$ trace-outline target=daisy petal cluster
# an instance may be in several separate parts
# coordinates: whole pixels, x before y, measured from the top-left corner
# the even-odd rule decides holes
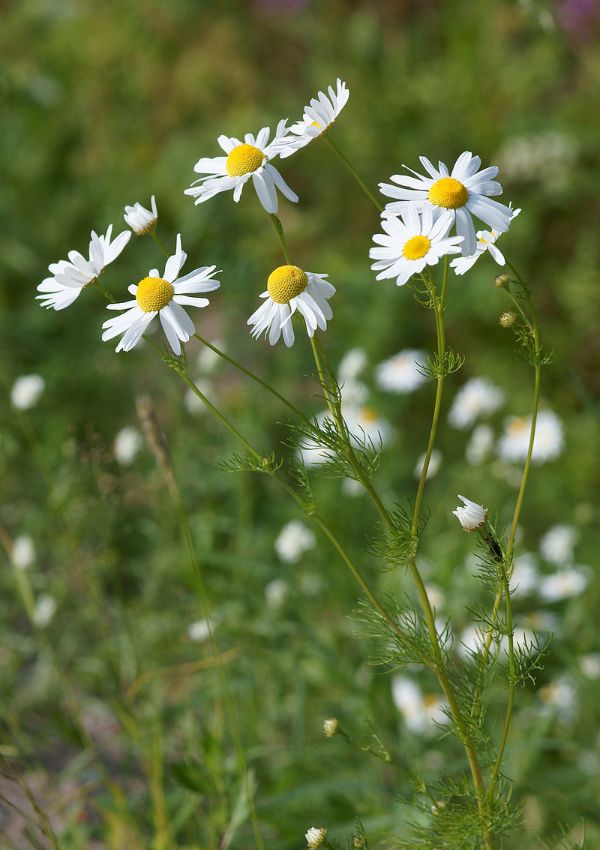
[[[382,390],[394,393],[406,394],[414,391],[428,380],[423,371],[423,366],[427,361],[427,354],[424,350],[410,349],[405,349],[382,362],[376,367],[375,378],[378,385]]]
[[[473,378],[466,382],[461,388],[456,395],[449,413],[449,423],[459,429],[465,429],[471,426],[479,417],[494,413],[504,402],[504,392],[486,378]]]
[[[124,231],[111,241],[112,225],[110,225],[106,233],[99,236],[92,230],[89,246],[89,255],[87,259],[80,253],[74,250],[69,252],[67,259],[49,265],[49,271],[53,274],[36,287],[41,294],[36,296],[43,307],[61,310],[71,305],[79,296],[85,287],[95,282],[105,267],[114,261],[121,253],[131,237],[131,231]]]
[[[407,201],[420,210],[429,210],[443,216],[448,222],[448,231],[455,224],[457,234],[463,237],[462,255],[466,257],[475,253],[477,245],[473,216],[481,220],[498,233],[502,233],[508,230],[512,215],[510,208],[490,198],[502,194],[502,186],[494,179],[498,173],[498,167],[492,166],[480,170],[481,158],[465,150],[458,158],[451,172],[444,162],[439,162],[437,169],[424,155],[419,158],[427,174],[423,175],[410,169],[413,176],[397,174],[391,176],[392,183],[380,183],[381,193],[395,200],[387,204],[384,214],[395,214],[401,212]]]
[[[124,219],[136,236],[142,236],[152,232],[155,229],[158,222],[158,213],[154,194],[151,198],[151,209],[149,210],[144,207],[138,202],[131,206],[127,204],[124,209]]]
[[[370,249],[369,256],[375,261],[371,267],[374,271],[378,271],[377,280],[395,278],[398,286],[405,285],[414,274],[421,273],[426,267],[436,265],[442,256],[459,252],[458,244],[463,240],[461,236],[447,237],[453,220],[448,217],[436,214],[430,206],[419,210],[415,205],[405,203],[396,205],[398,215],[384,215],[381,220],[381,225],[385,233],[372,236],[376,246]]]
[[[274,544],[275,550],[279,558],[283,561],[289,563],[294,563],[298,562],[304,553],[312,548],[316,545],[316,540],[314,534],[305,524],[298,520],[292,520],[285,525],[280,532]]]
[[[539,412],[537,419],[536,428],[532,457],[533,462],[540,463],[554,459],[561,454],[564,443],[564,432],[562,422],[554,412],[548,410]],[[504,432],[498,443],[497,450],[501,459],[508,462],[517,462],[525,459],[528,451],[531,425],[531,416],[525,417],[511,417],[506,420]]]
[[[305,835],[308,850],[317,850],[317,848],[321,847],[327,836],[327,829],[323,827],[318,828],[316,827],[310,827]]]
[[[206,307],[210,301],[198,294],[216,290],[221,285],[214,277],[216,266],[198,268],[182,277],[178,276],[187,257],[181,246],[181,236],[177,235],[176,252],[168,258],[162,278],[157,268],[150,270],[147,276],[127,289],[134,298],[125,302],[108,305],[109,310],[125,311],[120,315],[105,322],[102,340],[106,341],[121,335],[116,351],[129,351],[137,345],[154,318],[158,315],[169,344],[176,355],[181,353],[181,342],[187,342],[195,331],[195,327],[182,305]]]
[[[247,182],[251,179],[258,197],[264,209],[271,214],[278,213],[278,191],[291,202],[298,202],[298,197],[287,184],[277,169],[271,164],[271,160],[280,155],[284,140],[288,138],[287,121],[283,120],[278,123],[273,140],[269,143],[270,127],[263,127],[257,135],[245,134],[244,141],[224,135],[219,136],[217,141],[225,155],[216,157],[204,157],[199,159],[194,167],[195,172],[202,175],[184,193],[195,198],[196,205],[202,203],[222,192],[233,191],[233,200],[237,203]]]
[[[330,84],[326,93],[319,91],[317,97],[311,99],[309,104],[305,107],[302,120],[295,123],[289,128],[292,135],[285,140],[281,152],[281,158],[286,158],[299,149],[304,147],[327,130],[336,119],[348,101],[350,92],[345,82],[338,77],[335,90]]]
[[[392,681],[392,696],[395,706],[401,714],[408,729],[415,734],[427,736],[435,733],[447,718],[445,701],[432,694],[423,694],[420,687],[414,680],[398,674]]]
[[[461,276],[471,269],[478,259],[487,251],[494,261],[500,266],[504,266],[506,262],[505,257],[495,244],[501,234],[497,231],[493,230],[482,230],[477,232],[477,246],[475,252],[471,256],[455,258],[450,264],[456,275]],[[519,215],[521,211],[520,209],[512,210],[511,221]],[[511,209],[510,203],[508,208]]]
[[[458,519],[462,527],[465,531],[470,532],[477,530],[483,527],[487,520],[488,511],[485,507],[468,499],[460,495],[457,497],[463,502],[463,506],[459,506],[452,512]]]
[[[327,322],[334,316],[328,301],[335,293],[335,288],[327,280],[328,275],[302,271],[298,266],[284,265],[275,269],[269,276],[266,290],[259,296],[265,301],[250,317],[247,322],[252,328],[252,336],[258,338],[264,332],[268,337],[270,345],[275,345],[282,334],[286,346],[290,347],[294,343],[295,337],[291,319],[295,312],[299,312],[305,321],[308,336],[312,337],[317,328],[326,330]]]

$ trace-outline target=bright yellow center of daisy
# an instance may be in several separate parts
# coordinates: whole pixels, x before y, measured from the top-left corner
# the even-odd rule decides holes
[[[256,147],[250,144],[244,143],[233,149],[228,155],[226,161],[226,170],[228,175],[232,177],[242,176],[248,173],[256,171],[261,165],[265,157],[264,153]]]
[[[367,424],[374,424],[378,419],[378,414],[376,409],[370,406],[366,406],[362,408],[361,413],[362,420]]]
[[[305,272],[297,266],[289,265],[284,265],[275,269],[269,276],[267,283],[267,289],[273,301],[280,304],[287,304],[290,300],[303,292],[306,288],[308,284],[308,278]]]
[[[147,313],[160,310],[169,304],[174,295],[174,288],[172,284],[166,280],[158,277],[146,277],[139,282],[136,294],[136,300],[141,310]]]
[[[404,257],[409,260],[415,260],[423,258],[429,250],[431,243],[429,238],[421,235],[416,235],[407,240],[402,251]]]
[[[436,181],[429,189],[428,198],[432,204],[448,209],[456,209],[465,205],[468,199],[468,190],[461,182],[451,177],[445,177]]]
[[[516,418],[510,422],[507,429],[509,433],[513,435],[517,435],[521,433],[529,427],[528,419],[522,418]]]

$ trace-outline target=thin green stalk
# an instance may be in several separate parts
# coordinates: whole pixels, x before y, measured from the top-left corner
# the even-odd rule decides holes
[[[167,258],[170,256],[169,252],[164,245],[155,230],[153,230],[148,233],[153,240],[161,251]]]
[[[291,265],[290,257],[284,233],[282,223],[276,214],[269,214],[269,217],[274,227],[278,237],[284,258],[287,264]]]
[[[348,169],[356,181],[379,212],[383,212],[383,206],[372,193],[364,181],[350,162],[330,136],[328,132],[324,132],[323,137],[325,140],[334,151]]]

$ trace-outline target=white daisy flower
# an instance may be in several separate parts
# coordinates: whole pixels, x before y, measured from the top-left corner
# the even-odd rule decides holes
[[[585,590],[589,583],[589,576],[586,571],[580,568],[574,567],[557,572],[551,575],[543,576],[540,581],[538,586],[540,597],[547,602],[554,602],[573,597],[581,594]]]
[[[554,459],[561,454],[564,442],[564,435],[562,423],[556,414],[549,411],[541,411],[538,415],[532,456],[533,462],[540,463]],[[524,460],[527,454],[529,442],[531,425],[531,416],[526,417],[511,417],[506,420],[504,433],[498,443],[497,450],[501,459],[508,462],[512,462]]]
[[[27,535],[20,535],[14,539],[10,555],[14,566],[18,569],[23,570],[27,569],[35,562],[36,556],[36,552],[34,543],[31,537]]]
[[[292,520],[285,525],[280,532],[274,544],[275,550],[279,558],[283,561],[289,563],[294,563],[298,562],[304,553],[312,548],[316,545],[316,539],[314,534],[305,524],[298,520]]]
[[[474,254],[468,257],[462,257],[456,258],[449,263],[454,270],[456,275],[464,275],[486,251],[498,265],[504,266],[506,262],[505,257],[495,244],[501,233],[494,230],[477,231],[477,246]],[[512,210],[509,204],[512,213],[510,222],[520,214],[521,209]]]
[[[187,630],[187,635],[192,641],[201,642],[209,638],[214,631],[218,623],[207,619],[201,619],[190,624]]]
[[[20,410],[27,410],[35,406],[45,389],[45,380],[39,375],[35,374],[20,376],[15,382],[11,390],[11,400],[14,407]]]
[[[423,694],[418,684],[408,677],[397,675],[392,678],[392,695],[395,706],[401,714],[409,731],[419,735],[430,735],[439,730],[439,725],[447,721],[446,708],[446,702],[434,694]]]
[[[273,214],[278,212],[278,189],[289,201],[298,202],[298,197],[287,184],[279,172],[269,161],[280,154],[282,140],[287,137],[286,119],[278,123],[273,140],[269,144],[270,128],[264,126],[257,135],[246,134],[243,142],[236,138],[220,135],[217,142],[227,156],[200,158],[194,167],[195,172],[203,175],[185,190],[185,194],[195,197],[195,204],[203,203],[222,191],[233,191],[233,199],[237,203],[240,198],[245,184],[251,179],[261,204],[268,213]]]
[[[333,314],[328,302],[336,290],[326,279],[329,275],[305,272],[297,266],[284,265],[275,269],[269,276],[266,289],[260,296],[265,301],[248,319],[247,324],[252,326],[251,336],[258,338],[263,332],[268,333],[269,344],[274,345],[283,333],[284,344],[289,347],[293,344],[295,337],[291,320],[294,313],[298,311],[304,319],[309,337],[312,337],[317,327],[324,331],[327,329],[327,321],[331,320]]]
[[[133,206],[125,205],[124,220],[137,236],[142,236],[152,232],[156,227],[158,220],[158,216],[155,196],[151,196],[151,210],[146,209],[137,201]]]
[[[181,246],[181,236],[177,235],[176,253],[169,257],[162,278],[157,268],[150,270],[148,275],[137,284],[130,285],[127,290],[136,297],[129,301],[108,305],[108,310],[125,310],[122,314],[104,323],[103,341],[122,335],[115,351],[129,351],[136,346],[154,318],[159,315],[161,324],[173,352],[178,356],[181,352],[180,342],[187,342],[195,331],[194,324],[181,305],[205,307],[210,303],[208,299],[197,294],[216,290],[221,285],[213,276],[216,266],[201,267],[179,278],[179,273],[187,257]]]
[[[41,594],[37,601],[32,615],[32,619],[35,626],[39,628],[43,628],[49,625],[55,614],[57,609],[57,604],[55,599],[51,596],[47,594]]]
[[[535,556],[531,553],[525,552],[514,559],[511,581],[511,595],[516,598],[526,596],[537,590],[539,582],[539,574],[537,568],[537,562]]]
[[[482,463],[489,456],[494,444],[494,431],[489,425],[479,424],[473,431],[470,439],[466,447],[465,454],[467,462],[472,465],[477,465]]]
[[[503,193],[500,183],[494,180],[498,173],[498,167],[494,166],[480,170],[481,158],[467,151],[460,155],[450,173],[444,162],[438,162],[438,169],[425,157],[421,155],[420,160],[428,175],[424,176],[410,169],[414,176],[395,174],[390,178],[395,185],[380,183],[380,190],[385,196],[397,199],[392,203],[387,203],[385,212],[395,214],[401,210],[406,201],[412,202],[420,209],[430,209],[443,214],[444,219],[449,219],[449,229],[454,223],[458,234],[464,238],[462,245],[462,256],[470,256],[476,252],[477,242],[472,216],[476,216],[499,233],[507,232],[513,212],[506,206],[493,200],[489,197]]]
[[[327,829],[323,827],[319,828],[311,827],[305,834],[308,850],[317,850],[317,848],[321,847],[327,836]]]
[[[564,524],[559,524],[550,528],[542,538],[540,542],[540,551],[544,559],[549,562],[561,566],[571,563],[574,555],[574,549],[579,537],[579,532],[575,527]]]
[[[115,458],[121,466],[127,466],[132,463],[142,446],[143,442],[141,435],[137,429],[131,426],[127,426],[119,431],[115,437],[113,447]]]
[[[369,406],[359,406],[347,405],[342,411],[350,436],[357,447],[369,441],[378,447],[388,441],[391,435],[391,427],[388,421],[382,418],[375,409]],[[301,457],[306,466],[310,467],[325,463],[331,457],[331,453],[326,449],[307,439],[300,445],[299,452]],[[317,424],[322,427],[326,419],[330,419],[330,411],[324,411],[316,417]]]
[[[327,130],[334,122],[348,101],[349,97],[349,90],[344,82],[338,77],[335,90],[329,85],[326,95],[323,91],[319,91],[316,98],[312,98],[309,104],[304,109],[303,119],[293,124],[289,129],[292,135],[284,140],[281,152],[281,158],[286,158],[299,149],[304,147]]]
[[[104,235],[99,236],[92,230],[89,246],[89,259],[84,258],[78,251],[69,251],[68,261],[62,260],[49,266],[52,276],[45,279],[37,288],[41,295],[35,296],[41,302],[41,306],[58,310],[64,309],[74,302],[85,287],[95,282],[105,267],[114,261],[121,253],[131,237],[131,231],[123,231],[111,243],[112,224]]]
[[[482,528],[486,523],[488,511],[485,507],[460,495],[457,497],[463,502],[463,506],[459,506],[452,512],[458,519],[462,527],[466,531],[471,532]]]
[[[381,225],[385,233],[372,236],[377,246],[369,250],[369,257],[375,261],[370,268],[378,272],[376,280],[395,278],[398,286],[405,285],[413,275],[421,273],[426,267],[436,265],[441,257],[448,254],[459,253],[460,249],[456,247],[462,240],[461,236],[447,237],[453,220],[447,216],[435,215],[430,206],[420,210],[413,205],[405,203],[396,205],[399,215],[382,216]]]
[[[375,376],[378,386],[383,390],[396,393],[404,394],[412,392],[428,380],[423,371],[423,366],[427,361],[427,354],[424,350],[406,349],[382,362],[376,367]]]
[[[459,429],[465,429],[473,425],[477,418],[494,413],[504,402],[505,397],[503,391],[486,378],[473,378],[466,382],[456,394],[448,417],[450,424]]]
[[[434,448],[431,455],[426,477],[426,480],[429,480],[435,476],[439,470],[442,462],[442,454],[439,450]],[[426,453],[422,453],[419,457],[414,469],[414,474],[415,478],[420,479],[425,461]]]
[[[361,347],[356,347],[349,350],[342,358],[339,364],[338,373],[339,384],[343,384],[349,381],[355,381],[364,370],[367,364],[367,356],[365,351]]]

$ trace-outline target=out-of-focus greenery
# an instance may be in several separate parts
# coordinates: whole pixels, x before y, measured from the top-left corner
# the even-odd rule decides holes
[[[226,193],[197,208],[184,194],[198,157],[218,155],[217,135],[239,135],[299,114],[308,98],[340,76],[349,83],[351,98],[333,135],[371,187],[422,155],[451,162],[465,148],[503,166],[505,197],[523,210],[502,246],[533,287],[546,343],[555,349],[556,361],[544,372],[543,405],[561,416],[567,437],[561,458],[533,469],[518,551],[536,551],[542,533],[560,521],[580,530],[577,559],[591,569],[586,594],[545,608],[557,616],[553,652],[535,687],[521,689],[505,773],[515,780],[526,823],[517,846],[535,848],[584,822],[591,848],[600,842],[599,682],[582,674],[578,658],[598,650],[599,356],[600,54],[592,11],[584,29],[569,26],[569,7],[532,1],[364,2],[136,0],[21,0],[3,5],[0,35],[2,108],[0,219],[0,374],[5,400],[0,412],[0,528],[6,549],[19,534],[33,537],[38,557],[27,573],[35,596],[50,594],[58,607],[47,628],[31,629],[8,557],[0,574],[2,724],[0,751],[27,781],[66,848],[216,848],[227,825],[234,831],[231,847],[254,847],[228,715],[209,644],[189,640],[187,626],[200,618],[179,520],[160,468],[145,448],[128,468],[119,466],[111,449],[117,431],[136,422],[135,396],[150,396],[166,438],[204,572],[266,847],[298,848],[309,825],[327,825],[333,836],[345,836],[360,816],[374,846],[388,834],[404,835],[411,811],[398,794],[409,794],[413,768],[428,777],[464,768],[457,744],[409,734],[392,702],[389,676],[368,665],[369,648],[348,618],[359,592],[323,539],[295,565],[282,564],[272,547],[281,527],[297,514],[263,477],[226,474],[217,466],[235,447],[210,418],[187,412],[183,389],[147,346],[119,356],[98,338],[105,302],[91,289],[64,313],[45,312],[33,299],[49,263],[87,246],[90,230],[120,229],[123,204],[158,196],[161,238],[170,246],[180,231],[191,263],[222,268],[222,288],[196,318],[199,329],[312,411],[321,409],[303,336],[291,351],[251,340],[245,325],[270,270],[281,261],[274,231],[249,187],[237,206]],[[372,383],[373,365],[402,348],[432,348],[431,316],[391,282],[376,284],[367,257],[378,214],[325,144],[318,141],[281,164],[285,177],[301,196],[297,207],[283,201],[281,214],[296,263],[329,274],[338,289],[325,342],[334,364],[354,345],[367,350],[371,402],[394,426],[377,481],[388,500],[414,499],[416,459],[425,446],[432,401],[430,385],[407,397],[382,396]],[[428,581],[441,588],[458,635],[470,619],[466,606],[484,600],[472,575],[472,542],[450,514],[459,491],[494,507],[500,527],[509,520],[516,492],[513,478],[498,462],[480,467],[463,462],[467,435],[445,427],[440,440],[443,462],[425,497],[432,515],[421,547]],[[448,381],[450,398],[467,377],[487,375],[508,394],[503,414],[528,414],[532,377],[497,318],[508,305],[492,281],[497,268],[485,257],[467,277],[452,279],[447,312],[451,345],[466,355],[465,368]],[[208,379],[211,393],[256,444],[269,451],[284,438],[281,408],[229,369],[220,366]],[[342,494],[337,480],[317,482],[323,511],[377,584],[400,593],[404,575],[378,576],[366,547],[377,522],[363,497]],[[102,279],[112,292],[121,293],[162,259],[150,239],[135,239]],[[333,714],[358,738],[371,721],[400,766],[392,768],[321,734],[322,720]],[[28,372],[43,375],[46,390],[36,408],[20,414],[8,401],[13,380]],[[0,801],[0,848],[29,847],[21,817]],[[17,782],[0,779],[1,796],[29,809]],[[281,578],[288,590],[280,605],[267,604],[265,588]],[[574,694],[567,705],[547,697],[566,676]],[[542,609],[534,594],[517,603],[517,620]],[[503,695],[500,688],[491,694],[490,718],[497,734]],[[427,692],[435,683],[416,676]],[[199,347],[187,347],[191,364]]]

